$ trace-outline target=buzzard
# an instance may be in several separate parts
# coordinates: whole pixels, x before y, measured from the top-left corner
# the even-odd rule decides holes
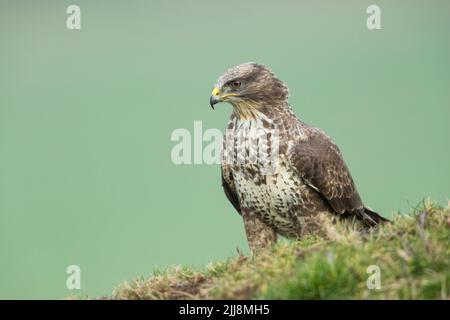
[[[364,205],[358,193],[349,171],[337,146],[329,136],[319,129],[303,122],[297,118],[288,102],[288,88],[268,67],[255,63],[244,63],[226,70],[216,82],[210,98],[211,107],[220,102],[229,102],[233,107],[224,141],[224,146],[221,162],[222,184],[227,198],[242,217],[250,250],[255,252],[275,242],[278,234],[290,238],[297,238],[313,233],[317,226],[317,216],[320,212],[345,218],[357,219],[369,228],[387,220]],[[267,161],[260,161],[263,157]]]

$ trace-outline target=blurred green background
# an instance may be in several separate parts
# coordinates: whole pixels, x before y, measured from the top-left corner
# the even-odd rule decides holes
[[[220,104],[214,113],[207,103],[213,83],[226,68],[242,62],[254,61],[269,65],[291,89],[291,103],[303,121],[319,126],[332,136],[340,146],[366,204],[388,216],[399,210],[406,211],[427,196],[445,204],[450,192],[450,126],[450,1],[442,1],[319,1],[79,1],[0,1],[0,298],[61,298],[71,294],[96,296],[110,293],[117,284],[138,276],[148,276],[154,268],[180,264],[198,266],[235,254],[236,247],[247,250],[242,222],[221,191],[219,165],[174,165],[171,161],[171,132],[177,128],[186,128],[192,132],[194,120],[203,120],[203,128],[224,128],[232,108]],[[66,8],[73,2],[81,7],[82,30],[72,32],[66,28]],[[372,2],[381,6],[382,30],[370,31],[366,28],[366,9]],[[66,290],[66,266],[78,264],[82,271],[82,290]]]

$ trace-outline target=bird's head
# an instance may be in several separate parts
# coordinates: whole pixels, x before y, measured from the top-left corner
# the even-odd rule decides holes
[[[210,105],[214,110],[214,105],[220,102],[227,102],[233,105],[235,111],[238,115],[246,117],[250,116],[261,109],[286,103],[289,95],[288,90],[282,81],[278,79],[270,69],[260,64],[251,62],[238,65],[227,70],[220,76],[216,82],[210,98]]]

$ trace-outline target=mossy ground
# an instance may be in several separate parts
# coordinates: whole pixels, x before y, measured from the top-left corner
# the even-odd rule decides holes
[[[163,271],[155,271],[154,275],[147,279],[139,279],[125,283],[116,288],[110,298],[115,299],[450,299],[450,207],[442,208],[425,201],[409,215],[397,215],[392,222],[368,233],[360,233],[353,224],[339,221],[332,221],[325,217],[321,217],[326,231],[324,237],[312,237],[295,242],[285,241],[255,257],[247,257],[239,253],[234,257],[227,260],[211,263],[202,270],[179,267]],[[369,290],[366,283],[370,274],[367,269],[372,265],[378,266],[381,273],[381,288]]]

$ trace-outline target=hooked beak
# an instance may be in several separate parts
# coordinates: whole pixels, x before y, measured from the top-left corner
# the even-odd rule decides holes
[[[213,110],[214,110],[214,105],[221,101],[219,93],[220,93],[220,91],[216,86],[212,91],[210,99],[210,104]]]

